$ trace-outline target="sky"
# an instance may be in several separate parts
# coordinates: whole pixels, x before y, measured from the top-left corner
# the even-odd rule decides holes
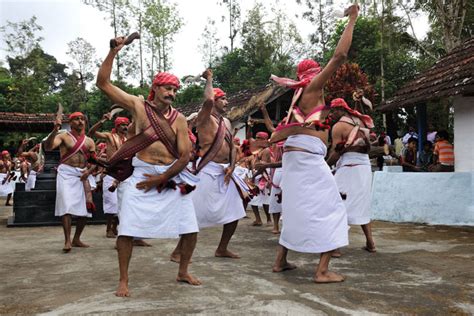
[[[99,59],[103,60],[107,54],[109,41],[113,36],[113,31],[105,15],[97,9],[84,4],[79,0],[0,0],[0,26],[5,25],[7,21],[16,22],[29,19],[34,14],[37,18],[37,23],[43,27],[43,31],[39,35],[43,36],[44,40],[41,44],[45,52],[56,57],[59,62],[66,64],[71,61],[67,52],[67,43],[79,37],[84,38],[94,46]],[[207,21],[208,16],[218,21],[219,36],[221,40],[220,44],[229,46],[227,22],[220,23],[220,17],[226,14],[225,9],[217,4],[217,0],[174,0],[178,5],[179,13],[185,23],[178,34],[174,38],[172,61],[173,65],[171,72],[180,77],[199,74],[204,70],[205,66],[198,48],[201,36]],[[267,6],[280,7],[296,24],[304,39],[315,29],[309,22],[294,18],[296,14],[300,13],[306,8],[297,4],[292,0],[267,0],[262,2]],[[425,16],[412,17],[419,40],[426,34],[428,22]],[[246,11],[254,6],[255,0],[234,0],[240,3],[244,20]],[[5,61],[4,41],[0,33],[0,60]],[[335,3],[341,6],[341,10],[348,5],[349,1],[341,0],[336,0]]]

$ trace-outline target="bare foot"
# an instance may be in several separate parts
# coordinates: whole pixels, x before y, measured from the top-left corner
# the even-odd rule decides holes
[[[170,261],[178,263],[180,263],[181,258],[180,254],[171,254],[170,259]],[[192,262],[192,260],[190,260],[189,263],[190,265]]]
[[[62,250],[65,253],[67,253],[71,251],[72,247],[71,243],[65,243],[65,244]]]
[[[281,272],[289,270],[293,270],[297,268],[298,267],[294,264],[287,262],[283,263],[285,264],[274,265],[272,271],[275,272]]]
[[[188,284],[197,286],[202,284],[201,281],[191,275],[191,274],[188,273],[183,275],[182,274],[178,274],[177,279],[176,277],[177,282],[183,282],[188,283]]]
[[[106,237],[109,238],[115,238],[118,236],[112,231],[110,230],[106,232]]]
[[[128,287],[128,282],[124,281],[120,281],[116,292],[115,293],[116,296],[121,297],[130,297],[130,295]]]
[[[275,234],[280,234],[280,232],[278,228],[273,228],[272,233]]]
[[[76,241],[73,240],[72,245],[72,247],[77,247],[86,248],[90,247],[90,246],[86,244],[81,241],[80,240]]]
[[[332,258],[340,258],[342,255],[341,251],[338,249],[337,249],[333,251],[331,255]]]
[[[262,222],[254,221],[251,226],[262,226]]]
[[[375,253],[376,251],[375,245],[373,243],[371,244],[367,243],[365,247],[362,247],[362,249],[367,251],[371,253]]]
[[[271,220],[269,222],[268,219],[266,225],[268,226],[272,226],[273,224]]]
[[[333,272],[327,271],[326,273],[322,274],[316,274],[316,276],[314,278],[314,282],[317,283],[332,283],[343,282],[345,279],[343,275],[337,274]]]
[[[216,250],[215,255],[215,257],[223,257],[235,259],[240,259],[241,257],[237,254],[233,253],[230,251],[229,250],[221,251]]]
[[[10,203],[6,203],[5,206],[12,206],[14,205]]]
[[[148,243],[143,240],[139,239],[140,240],[133,240],[133,246],[146,247],[152,247],[152,245]]]

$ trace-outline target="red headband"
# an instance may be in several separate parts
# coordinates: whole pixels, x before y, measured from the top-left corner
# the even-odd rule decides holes
[[[345,109],[346,111],[362,120],[367,127],[369,128],[373,128],[374,126],[373,120],[370,116],[361,114],[361,113],[353,109],[348,106],[344,99],[340,98],[337,98],[333,100],[332,99],[330,107],[332,108],[341,107]]]
[[[114,122],[114,126],[116,127],[122,124],[127,124],[128,126],[129,122],[129,119],[126,117],[117,117]]]
[[[2,156],[9,155],[9,152],[7,150],[3,150],[1,153]]]
[[[256,137],[258,138],[262,138],[266,140],[268,140],[269,136],[268,133],[264,132],[257,132]]]
[[[216,100],[221,97],[226,96],[226,93],[222,90],[219,88],[215,88],[213,89],[214,95],[214,100]]]
[[[305,59],[298,64],[297,69],[297,77],[299,81],[287,78],[281,78],[271,74],[271,79],[280,85],[283,86],[289,87],[294,89],[303,88],[307,86],[315,76],[321,72],[321,68],[319,64],[315,61],[311,59]]]
[[[75,113],[71,113],[69,116],[69,120],[71,120],[75,118],[80,116],[84,117],[84,114],[80,112],[73,112]]]
[[[180,83],[178,78],[174,75],[170,73],[164,72],[159,72],[154,78],[152,84],[152,86],[157,86],[170,85],[175,86],[178,90],[180,87]],[[155,94],[152,88],[147,99],[149,101],[153,101]]]

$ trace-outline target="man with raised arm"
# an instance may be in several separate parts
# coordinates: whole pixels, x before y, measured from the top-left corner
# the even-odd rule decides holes
[[[117,244],[120,274],[120,280],[116,295],[121,297],[130,296],[128,285],[128,269],[133,247],[133,237],[144,238],[176,238],[181,235],[182,239],[181,256],[177,280],[198,286],[201,282],[188,272],[188,265],[196,244],[198,227],[192,200],[190,194],[183,194],[181,188],[186,185],[195,185],[198,179],[184,169],[189,161],[191,146],[188,136],[186,118],[171,106],[179,86],[179,79],[174,75],[162,72],[155,75],[149,96],[145,102],[139,97],[128,94],[112,84],[110,78],[114,58],[124,45],[126,38],[120,37],[115,39],[117,46],[111,48],[106,58],[100,67],[96,84],[114,103],[118,103],[132,114],[137,134],[127,141],[116,154],[127,148],[127,143],[131,144],[133,140],[143,136],[143,140],[131,147],[136,154],[132,161],[133,174],[121,185],[125,185],[119,216],[120,221]]]
[[[352,41],[352,35],[358,14],[358,5],[353,5],[344,12],[349,16],[349,20],[332,57],[324,69],[320,68],[319,64],[312,60],[303,60],[297,67],[298,81],[272,76],[272,79],[281,85],[293,88],[295,92],[285,125],[276,129],[271,138],[270,142],[277,142],[286,138],[282,163],[283,169],[281,186],[283,194],[282,207],[285,212],[276,260],[273,269],[274,273],[296,268],[286,260],[288,249],[309,253],[322,253],[313,280],[317,283],[342,282],[344,277],[327,269],[333,250],[348,245],[348,228],[346,211],[335,181],[325,160],[327,150],[328,126],[324,122],[329,109],[325,104],[323,89],[326,82],[345,61]]]
[[[204,96],[204,102],[196,118],[196,127],[202,156],[197,163],[196,172],[200,179],[199,184],[193,194],[193,201],[200,229],[223,224],[223,233],[219,244],[215,252],[216,257],[240,258],[239,255],[228,250],[228,244],[236,229],[239,220],[245,216],[241,194],[246,194],[242,190],[242,186],[246,187],[241,179],[233,174],[236,160],[236,150],[233,143],[233,138],[230,121],[223,117],[228,103],[225,92],[218,88],[213,88],[212,81],[212,71],[208,68],[202,75],[206,80]],[[180,261],[179,243],[172,255],[171,260]]]
[[[106,121],[111,119],[110,113],[106,113],[99,122],[92,126],[89,132],[89,135],[106,141],[106,150],[107,160],[109,160],[112,156],[127,139],[127,135],[129,120],[127,117],[117,117],[114,122],[114,129],[110,132],[99,132],[98,130]],[[103,176],[103,210],[107,219],[106,236],[108,238],[117,238],[117,229],[118,219],[117,217],[119,208],[117,200],[117,191],[114,189],[109,189],[114,186],[115,179],[108,175]]]
[[[88,178],[93,169],[87,169],[87,162],[90,157],[95,151],[95,145],[93,140],[85,135],[85,116],[80,112],[73,112],[69,117],[70,132],[58,134],[61,124],[60,118],[56,120],[54,128],[43,144],[46,151],[50,151],[59,147],[60,151],[60,164],[57,169],[55,216],[62,217],[62,223],[65,239],[65,244],[63,250],[66,253],[70,251],[72,247],[89,247],[80,240],[81,235],[86,224],[87,218],[93,216],[89,211],[93,208],[92,195]],[[72,242],[70,237],[72,216],[77,216],[76,230]]]
[[[26,162],[22,166],[22,172],[24,175],[26,171],[27,180],[25,186],[25,191],[30,191],[35,188],[36,181],[36,177],[42,168],[42,157],[40,151],[40,144],[36,144],[34,147],[27,151],[24,150],[30,140],[26,139],[22,141],[22,142],[18,149],[18,156],[24,158]],[[26,170],[23,170],[23,166],[25,166]]]

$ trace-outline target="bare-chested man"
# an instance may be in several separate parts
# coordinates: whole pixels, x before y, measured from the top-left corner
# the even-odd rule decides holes
[[[85,135],[85,118],[83,114],[79,112],[74,112],[69,117],[70,132],[58,134],[61,124],[60,118],[56,120],[54,129],[44,142],[44,149],[48,152],[59,147],[60,151],[60,164],[57,170],[55,215],[61,217],[65,237],[64,252],[69,252],[72,247],[89,247],[80,240],[81,235],[86,224],[87,218],[93,216],[89,212],[92,195],[90,189],[88,178],[93,169],[87,169],[87,161],[92,154],[95,153],[95,145],[92,139]],[[72,216],[77,216],[77,222],[75,234],[71,242],[71,226]]]
[[[37,174],[39,173],[42,167],[42,161],[40,151],[40,144],[36,144],[34,147],[27,151],[25,151],[25,147],[28,145],[29,141],[28,139],[25,139],[19,147],[18,150],[18,156],[25,159],[25,161],[21,167],[22,172],[22,176],[26,176],[25,191],[30,191],[35,188]]]
[[[281,85],[293,88],[295,92],[290,109],[286,125],[273,133],[271,141],[277,142],[286,138],[282,163],[283,169],[281,188],[283,193],[282,208],[289,216],[283,216],[283,223],[276,260],[273,269],[274,273],[296,268],[293,264],[288,263],[287,258],[288,249],[301,252],[314,253],[322,253],[313,280],[317,283],[340,282],[345,279],[342,275],[329,271],[328,267],[333,250],[348,245],[348,233],[347,214],[336,183],[325,160],[327,149],[328,127],[324,122],[329,109],[325,104],[323,89],[326,82],[345,61],[352,41],[352,35],[358,14],[358,5],[352,5],[345,12],[349,20],[332,57],[324,69],[320,68],[319,64],[312,60],[303,60],[297,67],[298,81],[272,76],[272,79]]]
[[[125,38],[121,37],[115,39],[117,46],[111,49],[101,66],[98,74],[97,85],[113,102],[118,103],[132,114],[137,133],[147,132],[159,129],[156,125],[161,126],[161,130],[171,130],[176,139],[149,138],[151,144],[139,151],[133,159],[134,172],[125,183],[119,216],[120,222],[117,243],[120,274],[120,280],[116,295],[121,297],[130,296],[128,285],[128,269],[133,247],[133,237],[150,238],[175,238],[181,235],[182,239],[181,255],[177,280],[194,285],[198,285],[202,283],[188,272],[188,265],[195,247],[197,239],[198,226],[190,194],[183,194],[178,190],[166,187],[171,181],[176,184],[196,184],[198,179],[184,169],[189,161],[191,146],[189,139],[186,119],[183,115],[171,107],[179,87],[179,79],[174,75],[167,73],[159,73],[155,76],[150,93],[145,104],[142,98],[127,94],[109,81],[114,58],[124,45]],[[163,119],[150,121],[149,117],[158,117]]]
[[[355,110],[351,109],[344,100],[339,98],[339,99],[332,100],[330,118],[334,125],[331,130],[332,138],[332,143],[329,157],[327,162],[330,167],[337,162],[336,167],[335,179],[339,189],[339,192],[345,196],[345,204],[348,216],[348,223],[351,225],[361,225],[363,231],[366,237],[366,246],[362,248],[370,252],[375,252],[375,244],[372,236],[370,220],[370,201],[372,182],[371,164],[369,159],[370,143],[369,135],[370,129],[374,127],[372,119],[368,115],[364,115]],[[340,254],[338,250],[336,257]]]
[[[7,150],[3,150],[1,153],[0,168],[0,196],[6,196],[6,201],[5,206],[11,206],[10,201],[14,190],[12,184],[10,183],[11,177],[11,173],[13,166],[11,159],[10,154]]]
[[[212,72],[209,68],[203,73],[206,83],[203,105],[196,118],[196,127],[200,146],[201,158],[197,163],[197,174],[200,179],[199,185],[193,195],[193,201],[200,229],[223,224],[224,228],[220,242],[215,253],[216,257],[240,258],[240,256],[228,250],[228,244],[236,229],[239,220],[245,216],[242,200],[238,190],[242,190],[241,186],[247,187],[242,180],[233,174],[236,160],[236,151],[234,147],[230,121],[223,117],[228,103],[225,92],[212,86]],[[171,257],[172,261],[179,261],[180,251],[179,243]]]
[[[114,154],[127,139],[128,126],[130,123],[128,117],[117,117],[114,122],[114,129],[110,132],[99,132],[98,130],[106,121],[111,119],[110,113],[108,113],[103,115],[102,119],[90,128],[89,135],[106,141],[106,149],[107,161]],[[117,198],[117,191],[110,188],[114,186],[114,181],[115,179],[108,175],[103,176],[103,191],[103,210],[107,219],[106,234],[107,238],[117,238],[118,212],[119,208]]]

